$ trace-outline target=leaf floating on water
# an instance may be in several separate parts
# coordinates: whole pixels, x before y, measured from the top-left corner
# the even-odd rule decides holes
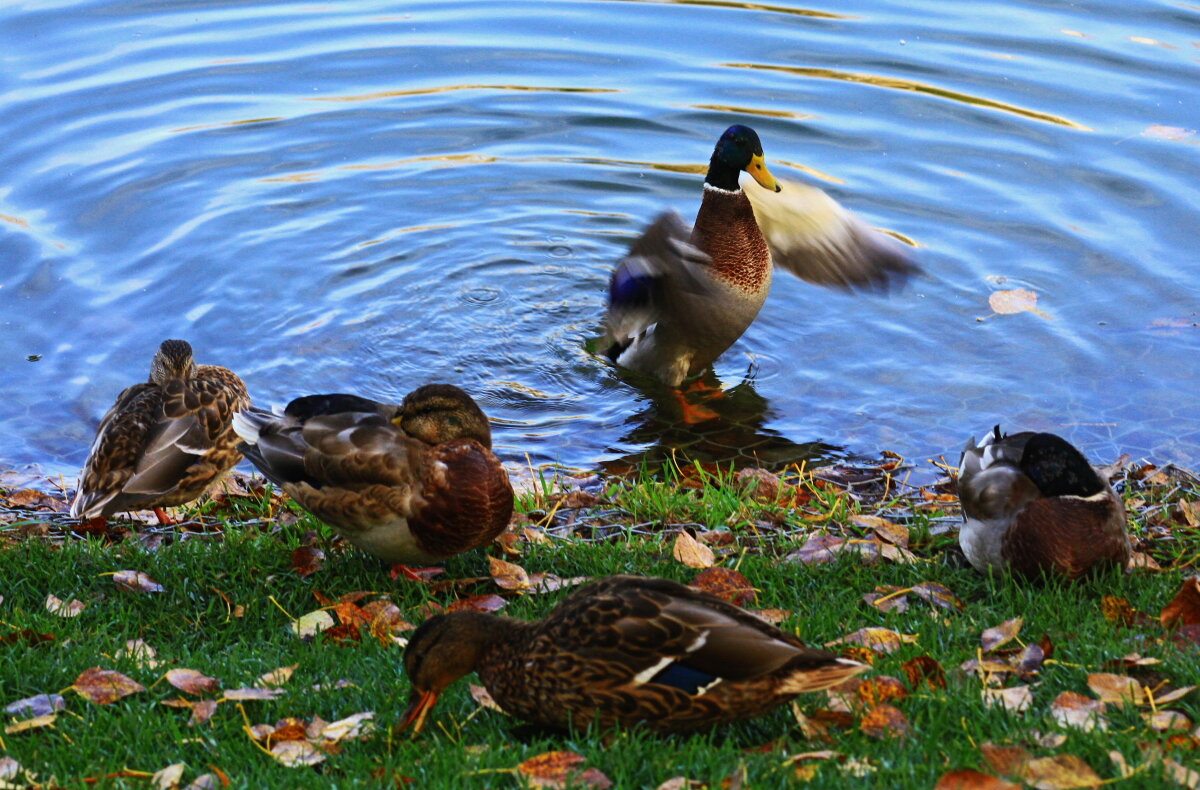
[[[144,686],[119,672],[95,667],[86,670],[77,678],[70,688],[94,703],[101,705],[110,704],[128,695],[146,690]]]
[[[162,585],[143,572],[134,570],[122,570],[113,574],[112,579],[117,588],[127,592],[156,593],[165,591]]]
[[[676,561],[680,562],[688,567],[700,569],[712,567],[715,562],[715,555],[712,549],[696,540],[687,530],[680,530],[673,546],[673,556]]]
[[[1037,293],[1029,289],[1017,288],[1017,289],[994,291],[989,296],[988,303],[993,312],[1001,315],[1018,313],[1028,311],[1052,321],[1051,316],[1037,308]]]

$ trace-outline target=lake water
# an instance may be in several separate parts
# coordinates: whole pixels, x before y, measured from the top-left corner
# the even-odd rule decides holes
[[[1200,459],[1197,367],[1200,347],[1200,134],[1200,5],[1187,2],[784,2],[576,0],[297,3],[291,2],[7,2],[0,23],[0,322],[0,462],[75,475],[100,417],[122,387],[144,378],[157,343],[170,336],[191,340],[199,360],[239,371],[260,405],[315,391],[347,391],[394,400],[425,380],[455,381],[477,396],[495,423],[497,451],[509,463],[587,468],[682,447],[707,456],[744,449],[769,461],[896,451],[920,463],[943,452],[953,461],[966,438],[993,425],[1059,431],[1101,462],[1123,453],[1195,465]],[[670,401],[633,387],[584,348],[598,331],[609,269],[646,222],[665,207],[694,217],[704,166],[721,131],[735,121],[757,128],[774,175],[820,185],[873,224],[912,241],[926,275],[890,296],[836,294],[780,274],[760,319],[715,368],[731,395],[716,406],[723,418],[693,429],[676,425]],[[1038,313],[992,314],[989,295],[1019,287],[1036,293]]]

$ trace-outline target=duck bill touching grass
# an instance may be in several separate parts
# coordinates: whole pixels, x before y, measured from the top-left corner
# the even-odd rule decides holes
[[[434,616],[413,633],[403,659],[413,690],[400,726],[419,733],[446,687],[475,671],[501,709],[520,719],[549,728],[641,726],[663,733],[696,731],[763,714],[805,692],[829,688],[868,669],[866,665],[811,647],[731,603],[671,581],[637,576],[615,576],[576,590],[539,622],[527,622],[470,610]]]
[[[1075,447],[1054,434],[1026,432],[1003,436],[997,425],[980,444],[971,439],[964,450],[958,476],[958,488],[964,520],[959,542],[969,562],[980,572],[1007,571],[1026,577],[1059,576],[1072,580],[1105,568],[1126,567],[1132,555],[1123,500]]]
[[[491,434],[486,416],[466,392],[450,384],[427,384],[409,393],[401,404],[387,404],[348,394],[313,395],[294,399],[280,415],[260,409],[243,410],[234,417],[234,428],[243,440],[241,450],[260,472],[307,510],[366,552],[394,564],[431,563],[488,544],[507,527],[513,509],[513,491],[506,472],[491,450]]]
[[[231,424],[234,411],[250,407],[250,399],[241,378],[222,366],[196,365],[189,342],[174,339],[164,341],[152,360],[149,380],[126,388],[103,417],[81,473],[70,515],[84,520],[139,509],[154,509],[160,523],[172,523],[162,508],[182,505],[198,498],[242,459]]]
[[[618,263],[610,280],[604,339],[597,349],[621,367],[651,376],[674,388],[705,370],[743,334],[757,316],[769,292],[774,264],[810,282],[844,288],[884,289],[918,271],[894,241],[861,221],[818,189],[799,184],[782,184],[768,171],[758,134],[747,126],[730,126],[717,141],[706,176],[700,208],[691,230],[675,212],[665,212],[655,219]],[[744,171],[756,183],[743,190],[740,180]]]

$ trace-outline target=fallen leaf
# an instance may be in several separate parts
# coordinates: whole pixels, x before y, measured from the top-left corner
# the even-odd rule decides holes
[[[318,764],[326,759],[326,755],[321,752],[314,746],[306,740],[286,740],[275,743],[270,749],[270,753],[277,761],[286,766],[293,767]]]
[[[994,291],[989,296],[988,303],[990,308],[994,313],[1002,315],[1029,311],[1049,320],[1050,316],[1037,308],[1037,293],[1031,290],[1022,288]]]
[[[95,704],[104,705],[110,704],[128,695],[146,690],[144,686],[119,672],[93,667],[84,671],[70,687],[82,696]]]
[[[1200,787],[1200,771],[1188,768],[1173,760],[1168,758],[1162,758],[1162,764],[1168,775],[1178,784],[1190,790],[1198,790]]]
[[[372,721],[375,713],[367,711],[358,713],[331,723],[323,727],[320,732],[320,737],[327,741],[338,742],[345,740],[359,738],[369,734],[374,728]]]
[[[529,574],[519,565],[489,556],[490,573],[495,584],[504,590],[523,590],[531,586]]]
[[[948,588],[938,582],[922,582],[912,587],[911,591],[923,600],[949,610],[960,610],[965,609],[965,604]]]
[[[151,779],[152,786],[160,790],[169,790],[179,785],[182,780],[184,771],[186,767],[185,763],[180,762],[168,766],[154,773]]]
[[[700,571],[689,584],[689,586],[739,606],[747,606],[757,599],[757,592],[746,576],[735,570],[723,567],[716,567]]]
[[[793,610],[777,609],[755,609],[747,611],[772,625],[778,626],[793,615]]]
[[[889,629],[874,627],[866,627],[833,641],[825,643],[826,647],[838,644],[859,644],[881,653],[891,653],[898,649],[904,644],[917,643],[917,636],[898,633]]]
[[[1021,786],[972,769],[961,769],[944,773],[934,786],[934,790],[1020,790]]]
[[[672,553],[675,560],[691,568],[708,568],[713,566],[715,562],[715,555],[712,549],[696,540],[687,530],[681,530],[674,541]]]
[[[488,613],[496,611],[506,605],[505,599],[496,594],[483,594],[457,600],[446,608],[446,613],[458,611],[469,610]]]
[[[189,720],[189,726],[197,726],[208,722],[215,713],[218,705],[218,701],[210,699],[196,700],[191,707],[192,714]]]
[[[1017,671],[1023,675],[1028,675],[1040,672],[1042,666],[1045,658],[1045,653],[1044,649],[1040,644],[1034,643],[1028,643],[1022,651],[1017,661],[1016,667]]]
[[[1025,768],[1023,779],[1039,790],[1070,790],[1074,788],[1096,787],[1104,782],[1089,765],[1076,755],[1063,754],[1054,756],[1030,760]]]
[[[495,711],[505,715],[508,715],[497,703],[485,687],[473,684],[468,684],[469,692],[471,696],[478,704],[487,709]]]
[[[1064,726],[1089,731],[1098,728],[1102,730],[1107,729],[1107,721],[1103,714],[1105,707],[1104,702],[1086,697],[1075,692],[1065,691],[1060,694],[1051,705],[1051,713],[1054,719]]]
[[[860,722],[860,727],[864,733],[877,739],[894,738],[902,737],[908,734],[910,727],[907,719],[899,709],[889,704],[878,704],[868,710]]]
[[[125,592],[154,593],[163,592],[164,588],[159,583],[143,572],[134,570],[122,570],[113,574],[112,579],[117,588]]]
[[[909,691],[898,678],[887,676],[877,676],[862,681],[857,687],[858,700],[867,705],[876,705],[894,700],[899,700],[908,696]]]
[[[1185,580],[1180,590],[1161,612],[1160,621],[1163,627],[1167,629],[1180,626],[1189,626],[1200,625],[1200,576],[1193,576]]]
[[[1032,758],[1031,753],[1023,747],[1014,745],[1000,745],[989,742],[980,745],[980,752],[993,771],[1005,776],[1018,777],[1024,773],[1025,767]]]
[[[579,770],[586,759],[581,755],[566,751],[553,751],[538,755],[521,763],[516,769],[528,780],[531,787],[550,788],[584,787],[607,788],[612,784],[604,774],[595,769]]]
[[[933,689],[946,688],[946,683],[944,671],[940,663],[928,655],[913,658],[907,661],[901,666],[911,687],[916,690],[923,684]]]
[[[1191,729],[1193,722],[1187,716],[1180,712],[1168,710],[1156,710],[1156,711],[1144,713],[1143,718],[1151,729],[1161,732],[1178,731],[1185,731]]]
[[[302,616],[297,620],[289,624],[289,629],[299,637],[303,639],[312,639],[317,634],[334,627],[335,623],[333,617],[328,611],[322,609],[310,612]]]
[[[154,669],[162,663],[156,659],[156,650],[143,640],[139,639],[127,640],[124,646],[116,652],[114,657],[118,659],[125,658],[132,658],[137,666],[142,669]]]
[[[689,779],[685,777],[679,776],[667,780],[659,785],[655,790],[702,790],[708,786],[705,783]]]
[[[299,665],[294,663],[293,665],[282,667],[263,674],[258,678],[258,682],[262,685],[267,686],[280,686],[288,682]]]
[[[1143,700],[1143,694],[1141,684],[1135,679],[1127,676],[1108,673],[1093,673],[1088,675],[1088,687],[1105,703],[1111,702],[1120,705],[1131,703],[1137,704]]]
[[[1154,620],[1147,615],[1134,609],[1127,599],[1109,595],[1102,597],[1101,605],[1104,616],[1108,621],[1124,627],[1132,627],[1156,624]]]
[[[45,603],[45,608],[52,614],[66,618],[72,618],[77,616],[82,613],[86,607],[85,603],[76,599],[65,602],[52,594],[48,594]]]
[[[908,610],[907,595],[910,589],[897,587],[890,585],[877,585],[874,592],[865,594],[863,600],[878,610],[884,612],[896,611],[902,613]]]
[[[809,538],[801,548],[792,552],[785,557],[785,561],[806,564],[828,563],[834,561],[846,542],[846,538],[822,533]]]
[[[981,647],[984,652],[989,652],[1015,638],[1023,625],[1023,618],[1018,617],[1006,621],[997,626],[983,630],[981,637]]]
[[[286,694],[286,690],[281,688],[240,688],[225,690],[222,695],[223,700],[233,701],[272,700]]]
[[[40,694],[35,696],[21,699],[7,705],[4,709],[6,713],[16,716],[42,716],[57,712],[65,709],[66,705],[64,698],[58,694]]]
[[[325,557],[325,553],[319,547],[305,545],[299,547],[292,552],[291,559],[293,570],[302,578],[312,575],[322,568]]]
[[[183,668],[176,668],[168,671],[164,676],[171,685],[180,690],[198,696],[215,691],[220,685],[220,681],[215,678],[209,677],[193,669]]]
[[[1196,686],[1185,686],[1160,694],[1155,694],[1154,698],[1156,706],[1166,705],[1175,702],[1188,694],[1196,688]]]
[[[53,725],[58,714],[48,714],[16,722],[6,726],[4,730],[5,734],[16,734],[43,727]]]
[[[1010,712],[1018,712],[1026,710],[1032,705],[1033,698],[1031,686],[1026,685],[997,689],[983,688],[982,692],[984,701],[987,706],[1001,705],[1004,709]]]
[[[55,635],[40,633],[27,628],[19,629],[0,635],[0,644],[11,644],[24,643],[30,646],[36,646],[53,642],[56,640]]]

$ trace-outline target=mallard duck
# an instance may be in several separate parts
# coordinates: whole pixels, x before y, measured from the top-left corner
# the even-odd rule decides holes
[[[231,424],[233,412],[251,405],[242,379],[224,367],[194,364],[192,347],[184,340],[165,340],[152,360],[149,381],[125,388],[102,419],[81,475],[71,510],[72,517],[85,519],[138,509],[155,509],[160,521],[168,521],[161,508],[180,505],[196,499],[242,459]]]
[[[958,490],[964,521],[958,540],[967,558],[978,571],[1007,570],[1029,578],[1048,573],[1075,579],[1095,569],[1110,566],[1126,567],[1132,554],[1126,527],[1126,513],[1121,499],[1075,447],[1054,434],[1026,432],[1002,436],[998,425],[978,446],[973,437],[965,447],[958,475]]]
[[[412,685],[411,699],[401,725],[419,732],[439,695],[453,682],[474,670],[500,707],[515,717],[547,727],[642,725],[659,732],[690,732],[763,714],[805,692],[829,688],[869,667],[805,644],[737,606],[710,595],[665,579],[622,575],[602,580],[576,590],[539,622],[527,622],[470,610],[432,617],[415,630],[405,651],[405,668]]]
[[[822,191],[802,184],[781,185],[767,170],[758,134],[747,126],[728,127],[717,142],[704,183],[703,198],[692,230],[673,212],[662,213],[644,232],[616,267],[610,281],[605,339],[597,349],[622,367],[654,376],[672,388],[704,370],[741,336],[757,316],[770,288],[773,263],[810,282],[841,287],[885,287],[917,270],[891,239],[862,222]],[[744,170],[758,185],[743,190],[738,180]]]
[[[241,452],[269,479],[311,513],[335,528],[352,544],[390,563],[432,563],[489,543],[507,527],[513,508],[513,491],[505,469],[491,451],[491,433],[486,416],[466,392],[449,384],[425,384],[407,395],[399,406],[345,394],[310,395],[292,400],[281,415],[256,408],[236,414],[233,426],[242,439]]]

